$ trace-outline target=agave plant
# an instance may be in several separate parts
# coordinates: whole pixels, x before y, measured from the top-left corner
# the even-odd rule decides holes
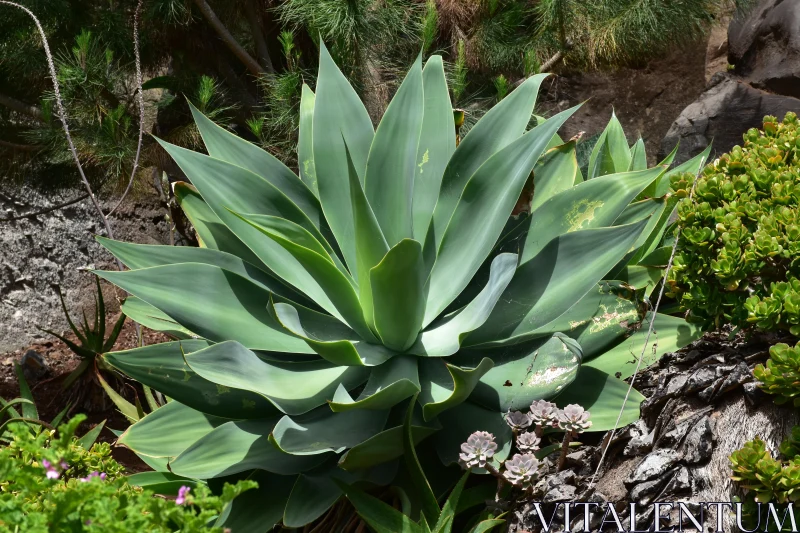
[[[161,142],[192,183],[177,182],[174,194],[198,233],[201,248],[138,245],[99,239],[130,271],[97,273],[131,294],[122,309],[137,322],[173,334],[177,341],[104,355],[106,363],[173,399],[124,432],[119,441],[145,457],[156,458],[176,475],[215,482],[236,476],[259,480],[260,488],[237,500],[229,519],[251,521],[248,531],[265,530],[277,522],[296,528],[317,518],[342,495],[340,485],[391,483],[402,448],[402,413],[417,394],[412,429],[415,444],[427,439],[445,465],[457,463],[460,444],[474,431],[490,431],[498,441],[497,460],[509,455],[511,432],[503,417],[509,410],[528,409],[533,401],[554,398],[559,405],[578,403],[592,412],[595,432],[613,427],[634,366],[628,363],[643,343],[638,327],[653,319],[642,302],[661,274],[659,252],[669,212],[667,162],[648,170],[641,141],[630,148],[615,117],[595,147],[586,181],[578,170],[574,141],[563,143],[556,133],[576,108],[559,113],[526,132],[544,74],[529,78],[483,117],[457,145],[451,105],[441,57],[415,61],[375,131],[365,108],[322,45],[316,94],[305,86],[300,109],[299,177],[270,155],[192,110],[209,155]],[[647,352],[649,360],[696,337],[697,331],[678,318],[657,316],[658,348]],[[532,171],[536,185],[529,216],[509,217]],[[641,396],[633,392],[622,418],[623,425],[637,418]]]

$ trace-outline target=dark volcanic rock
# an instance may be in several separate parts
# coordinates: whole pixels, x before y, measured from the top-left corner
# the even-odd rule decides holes
[[[646,456],[638,465],[625,482],[628,486],[661,477],[675,465],[681,458],[681,454],[675,450],[665,449],[659,449]]]

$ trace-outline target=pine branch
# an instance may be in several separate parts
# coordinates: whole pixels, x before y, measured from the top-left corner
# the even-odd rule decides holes
[[[8,148],[13,150],[31,152],[36,152],[45,149],[45,147],[41,145],[31,145],[15,143],[7,141],[0,139],[0,147]]]
[[[204,0],[194,0],[195,5],[199,8],[204,17],[229,49],[247,68],[253,74],[257,76],[262,76],[267,74],[263,67],[243,48],[224,25],[214,12],[209,4]]]
[[[7,95],[0,93],[0,104],[10,109],[19,113],[24,114],[41,122],[44,122],[44,116],[42,110],[36,106],[25,103],[15,99]]]
[[[260,63],[269,73],[274,74],[275,69],[271,60],[261,23],[260,16],[257,4],[258,0],[246,0],[244,6],[246,16],[250,25],[252,35],[256,46],[256,50],[258,54]]]

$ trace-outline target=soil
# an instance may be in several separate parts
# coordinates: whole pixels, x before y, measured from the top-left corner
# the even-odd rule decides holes
[[[71,394],[62,388],[62,382],[81,362],[80,357],[73,353],[63,341],[55,339],[35,343],[27,348],[0,355],[0,397],[7,399],[19,397],[19,387],[14,367],[15,363],[21,363],[23,356],[30,350],[36,351],[47,364],[47,372],[37,378],[26,371],[26,378],[31,388],[40,419],[49,422],[69,403]],[[70,414],[86,413],[87,418],[78,429],[78,434],[82,435],[104,420],[106,429],[101,432],[98,441],[113,443],[117,437],[108,429],[125,430],[130,424],[96,384],[90,384],[92,389],[81,404],[72,407]],[[115,459],[131,473],[150,470],[134,453],[124,447],[112,447],[112,453]],[[138,347],[135,324],[128,319],[114,347],[115,351]],[[137,396],[145,406],[140,385],[126,380],[119,391],[131,403]],[[161,343],[171,339],[165,334],[142,328],[142,336],[146,345]],[[111,328],[120,315],[109,317],[107,329]],[[70,333],[65,337],[74,342],[76,337]]]

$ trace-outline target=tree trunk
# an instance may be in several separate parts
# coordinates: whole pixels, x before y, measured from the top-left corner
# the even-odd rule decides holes
[[[236,40],[216,15],[206,0],[193,0],[205,18],[225,44],[237,58],[239,58],[251,73],[256,76],[261,76],[268,73],[262,67]]]
[[[4,94],[0,94],[0,104],[12,110],[26,115],[39,121],[44,122],[44,118],[41,109],[35,106],[27,104]]]
[[[253,37],[259,62],[267,72],[274,74],[275,70],[269,54],[261,22],[261,18],[258,7],[258,0],[246,0],[244,6],[246,15],[251,28],[251,32]]]

